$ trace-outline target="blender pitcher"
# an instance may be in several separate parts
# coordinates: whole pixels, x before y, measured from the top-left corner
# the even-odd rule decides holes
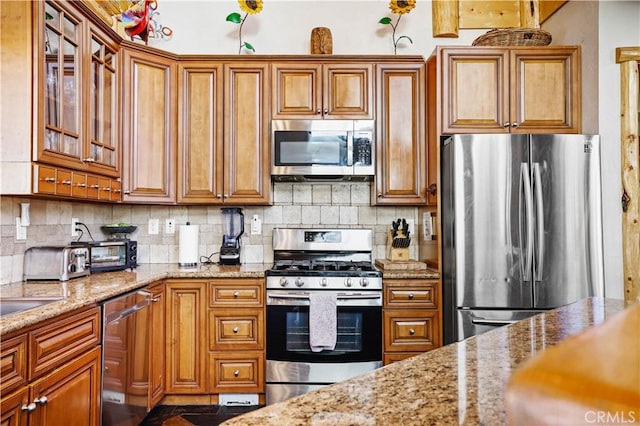
[[[235,265],[240,264],[240,238],[244,231],[244,216],[241,208],[222,208],[223,241],[220,250],[220,264]]]

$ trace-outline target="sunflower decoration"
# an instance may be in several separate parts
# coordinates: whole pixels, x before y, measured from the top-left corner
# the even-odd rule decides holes
[[[407,39],[411,43],[413,43],[411,39],[407,36],[403,35],[396,38],[396,31],[402,16],[411,12],[415,8],[416,0],[391,0],[389,4],[389,8],[391,12],[398,15],[394,25],[394,23],[390,17],[385,17],[379,20],[379,23],[385,25],[390,25],[392,29],[392,39],[394,47],[394,54],[397,54],[397,48],[398,44],[401,39]]]
[[[242,41],[242,28],[248,16],[257,14],[261,12],[263,8],[263,0],[238,0],[240,8],[245,13],[243,18],[239,13],[235,12],[230,14],[226,17],[226,21],[232,22],[240,25],[238,33],[239,43],[239,48],[238,53],[241,53],[243,47],[255,53],[255,49],[252,44]]]

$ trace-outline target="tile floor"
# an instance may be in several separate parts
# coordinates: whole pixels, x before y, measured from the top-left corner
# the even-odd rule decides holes
[[[213,426],[218,425],[226,420],[241,414],[260,408],[260,406],[225,406],[215,405],[171,406],[161,405],[154,408],[144,419],[140,426]]]

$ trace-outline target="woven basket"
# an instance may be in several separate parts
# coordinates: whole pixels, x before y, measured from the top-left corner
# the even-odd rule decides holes
[[[552,38],[550,33],[540,29],[532,28],[506,28],[504,29],[494,29],[475,39],[472,44],[474,46],[545,46],[550,44]]]

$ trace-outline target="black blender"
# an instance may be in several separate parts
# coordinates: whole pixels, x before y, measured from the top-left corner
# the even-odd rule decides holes
[[[220,264],[231,265],[236,265],[240,264],[240,238],[244,231],[244,216],[241,208],[222,208],[223,240],[219,256]]]

